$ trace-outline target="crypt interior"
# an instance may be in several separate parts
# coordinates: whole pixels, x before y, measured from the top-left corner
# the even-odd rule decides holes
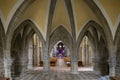
[[[103,76],[108,76],[116,79],[113,80],[120,80],[120,22],[120,0],[0,0],[0,80],[97,80]]]

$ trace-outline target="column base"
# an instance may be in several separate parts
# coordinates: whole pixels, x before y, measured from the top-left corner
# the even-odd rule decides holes
[[[115,76],[115,67],[113,67],[108,70],[110,70],[109,75],[111,76]]]
[[[100,71],[95,71],[94,70],[95,74],[101,75]]]
[[[43,72],[41,73],[45,74],[49,74],[50,72],[50,70],[43,70]]]
[[[79,72],[77,71],[72,71],[69,73],[74,74],[79,74]]]

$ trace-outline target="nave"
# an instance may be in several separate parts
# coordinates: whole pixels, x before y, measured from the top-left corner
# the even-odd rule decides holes
[[[98,80],[99,77],[100,79],[100,75],[94,73],[96,72],[93,71],[89,68],[79,68],[79,73],[77,74],[71,74],[70,72],[62,70],[60,71],[58,71],[54,68],[53,67],[49,73],[42,73],[42,69],[41,68],[37,68],[37,69],[30,70],[25,72],[21,77],[14,79],[17,80]]]
[[[119,78],[114,80],[120,80],[120,4],[120,0],[0,0],[0,80],[41,80],[60,80],[58,79],[65,80],[92,80],[96,79],[100,77],[108,76],[111,78]],[[93,70],[92,71],[87,68],[87,72],[85,68],[92,66]],[[99,74],[97,78],[95,73]]]

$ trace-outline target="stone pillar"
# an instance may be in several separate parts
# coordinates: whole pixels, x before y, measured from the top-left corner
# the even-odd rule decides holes
[[[116,54],[115,56],[116,52],[116,48],[113,46],[109,48],[109,57],[108,61],[109,65],[109,75],[111,76],[115,76],[115,72],[116,64]]]
[[[116,64],[116,57],[112,56],[114,57],[109,57],[108,64],[109,62],[109,75],[111,76],[115,76],[115,72]]]
[[[82,57],[83,65],[86,66],[86,49],[84,44],[83,46],[82,53]]]
[[[100,57],[99,54],[98,49],[97,49],[93,51],[94,53],[93,63],[93,67],[94,71],[98,74],[100,74],[99,62],[100,64],[99,57]]]
[[[117,59],[116,63],[117,61],[116,66],[116,72],[115,76],[119,77],[120,75],[120,58],[118,59]],[[118,55],[117,54],[117,56],[118,56]],[[120,56],[119,55],[119,57],[120,57]]]
[[[40,53],[39,46],[37,46],[37,68],[40,64]]]
[[[1,72],[0,76],[2,76],[2,74],[4,71],[3,60],[4,62],[3,57],[3,49],[4,48],[0,47],[0,74]]]
[[[96,74],[100,74],[99,61],[100,60],[96,57],[94,58],[93,59],[93,68]]]
[[[77,58],[78,57],[74,58],[71,60],[71,73],[74,74],[78,74],[78,62]]]
[[[88,66],[89,64],[89,45],[85,44],[84,45],[82,54],[83,54],[82,58],[83,56],[83,65]]]
[[[79,48],[78,60],[81,61],[82,61],[82,47]]]
[[[33,52],[33,64],[35,68],[37,65],[37,46],[35,45],[33,45],[33,49],[34,47]]]
[[[89,45],[87,44],[85,45],[86,49],[86,54],[85,52],[86,56],[85,55],[86,59],[86,61],[85,59],[86,63],[86,66],[89,66]]]
[[[9,78],[11,80],[12,80],[11,73],[11,68],[12,60],[10,56],[10,50],[4,50],[4,77]]]
[[[48,59],[45,60],[44,58],[43,62],[44,66],[43,71],[45,73],[50,72],[50,60]]]
[[[42,49],[43,47],[43,53],[44,51],[43,56],[43,65],[44,69],[43,67],[43,73],[47,73],[50,72],[50,54],[46,53],[48,52],[48,49],[47,48],[43,46]]]
[[[21,60],[21,64],[22,70],[21,75],[23,75],[27,69],[27,59],[28,61],[27,49],[23,49],[22,51],[22,55],[20,59],[21,59],[20,62]]]
[[[33,67],[33,46],[32,41],[29,42],[28,51],[28,63],[27,67],[28,69],[32,69]]]
[[[3,59],[4,58],[0,57],[0,73],[3,72]]]
[[[29,47],[28,56],[28,69],[32,69],[33,67],[33,48],[31,47]]]

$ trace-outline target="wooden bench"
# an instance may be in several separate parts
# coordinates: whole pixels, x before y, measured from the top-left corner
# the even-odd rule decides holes
[[[43,67],[43,61],[40,61],[40,67]]]
[[[52,57],[54,58],[50,58],[50,66],[53,66],[51,67],[56,66],[57,58]]]
[[[72,66],[71,65],[71,62],[70,57],[65,57],[67,58],[64,58],[65,63],[67,66],[68,67]]]
[[[82,61],[78,61],[78,67],[82,67],[83,65]]]

